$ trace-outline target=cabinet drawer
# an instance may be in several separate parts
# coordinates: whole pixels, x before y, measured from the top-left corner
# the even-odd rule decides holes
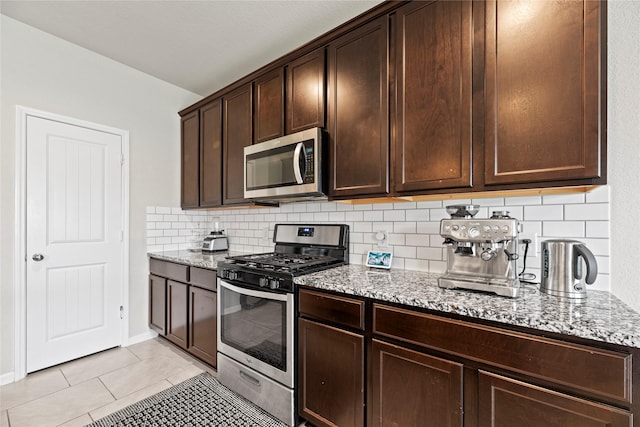
[[[149,262],[150,273],[158,275],[163,277],[172,279],[183,282],[188,282],[188,273],[189,267],[185,265],[169,262],[159,260],[151,258]]]
[[[190,284],[213,291],[216,291],[216,281],[217,279],[215,270],[203,269],[204,268],[190,267]]]
[[[592,426],[629,427],[633,422],[633,416],[630,412],[610,406],[564,394],[487,372],[479,371],[479,427],[487,427],[501,425],[525,427],[534,426]]]
[[[388,337],[434,349],[566,386],[574,389],[627,403],[631,403],[632,377],[631,355],[602,349],[555,340],[447,318],[374,304],[373,329],[375,334]]]
[[[300,290],[299,295],[299,310],[301,316],[357,329],[364,330],[364,301],[347,298],[331,295],[325,293],[306,290]]]

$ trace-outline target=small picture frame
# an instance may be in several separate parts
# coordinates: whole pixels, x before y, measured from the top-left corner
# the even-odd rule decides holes
[[[393,256],[391,252],[381,251],[368,251],[365,265],[372,268],[389,269],[391,268],[392,258]]]

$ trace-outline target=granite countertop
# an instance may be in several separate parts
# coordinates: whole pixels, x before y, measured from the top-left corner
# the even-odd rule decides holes
[[[217,269],[217,263],[223,261],[227,256],[241,255],[242,253],[230,251],[208,252],[185,250],[173,250],[175,251],[152,252],[148,253],[148,257],[197,267],[212,269]]]
[[[610,293],[603,291],[588,291],[588,297],[580,302],[575,302],[540,293],[534,285],[525,285],[521,297],[515,298],[502,297],[492,294],[460,290],[441,289],[437,285],[438,274],[406,270],[375,270],[359,265],[347,265],[295,278],[296,284],[389,302],[502,323],[626,346],[640,348],[640,315]]]

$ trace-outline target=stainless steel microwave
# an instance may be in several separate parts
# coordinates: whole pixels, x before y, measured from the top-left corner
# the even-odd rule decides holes
[[[244,197],[250,199],[258,199],[280,201],[289,201],[323,197],[322,174],[322,129],[316,127],[250,146],[244,147]]]

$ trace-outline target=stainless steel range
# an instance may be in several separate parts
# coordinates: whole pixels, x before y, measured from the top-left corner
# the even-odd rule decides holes
[[[220,382],[245,397],[291,426],[295,425],[296,415],[295,387],[296,369],[295,341],[296,333],[296,305],[294,277],[342,265],[348,264],[349,230],[348,225],[332,224],[276,224],[274,234],[275,252],[229,257],[218,265],[218,378]]]

